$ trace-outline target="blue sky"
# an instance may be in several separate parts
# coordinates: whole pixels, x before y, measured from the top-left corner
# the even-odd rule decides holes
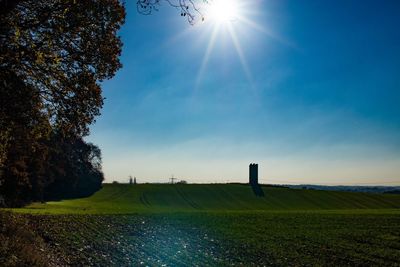
[[[361,1],[349,0],[321,1],[243,0],[240,15],[252,23],[246,23],[238,19],[230,23],[236,37],[232,38],[228,25],[221,24],[205,61],[206,53],[216,23],[210,20],[191,26],[172,8],[164,4],[159,11],[150,16],[137,14],[134,1],[127,1],[127,20],[120,33],[124,44],[121,60],[124,66],[112,80],[103,83],[103,92],[106,99],[102,114],[92,128],[88,140],[98,145],[103,151],[103,168],[108,182],[115,180],[127,181],[129,175],[136,176],[139,182],[162,182],[172,175],[193,182],[247,181],[249,162],[259,162],[261,182],[269,183],[368,184],[400,185],[400,60],[400,1]]]

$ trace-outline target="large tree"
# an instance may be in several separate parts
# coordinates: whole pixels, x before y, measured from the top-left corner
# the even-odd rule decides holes
[[[100,149],[91,143],[86,143],[81,137],[70,137],[66,138],[60,135],[55,134],[50,138],[51,148],[49,152],[49,160],[52,164],[47,169],[46,173],[49,181],[44,188],[44,199],[55,199],[79,197],[84,197],[92,194],[101,188],[101,184],[103,180],[103,174],[101,170],[101,153]]]
[[[119,59],[122,44],[116,33],[124,20],[125,12],[123,7],[118,0],[87,0],[83,1],[69,0],[24,0],[19,2],[10,12],[0,18],[0,71],[8,70],[14,73],[26,84],[38,91],[41,100],[53,126],[63,131],[80,135],[87,134],[89,125],[98,114],[103,102],[99,82],[112,77],[121,66]]]
[[[83,142],[82,137],[88,134],[88,127],[100,113],[103,102],[100,81],[111,78],[121,66],[119,59],[122,44],[117,32],[124,21],[125,9],[119,0],[18,0],[14,1],[0,0],[1,11],[0,22],[0,127],[0,194],[4,194],[13,205],[22,201],[39,198],[55,179],[50,178],[50,171],[55,163],[51,161],[57,153],[63,154],[64,150],[55,152],[55,148],[76,149],[82,152]],[[103,175],[96,173],[100,168],[78,163],[81,173],[90,172],[89,179],[95,176],[101,180]],[[71,161],[89,162],[89,160],[74,156],[65,166],[77,166]],[[81,140],[81,145],[65,146],[65,140]],[[98,151],[92,145],[86,144],[90,151]],[[72,181],[75,174],[63,177]],[[89,153],[85,153],[87,159],[93,156]],[[75,172],[65,169],[66,174]],[[82,166],[88,166],[83,172]],[[76,155],[68,152],[67,155]]]
[[[14,73],[7,71],[2,71],[0,75],[0,149],[1,153],[0,158],[0,195],[3,195],[14,204],[16,205],[32,198],[34,193],[43,182],[44,172],[44,164],[46,164],[47,147],[44,142],[47,138],[51,129],[47,117],[42,111],[42,104],[40,100],[38,92],[31,87],[22,82]]]

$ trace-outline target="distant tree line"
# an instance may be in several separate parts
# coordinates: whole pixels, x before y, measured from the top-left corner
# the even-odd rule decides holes
[[[101,186],[103,175],[101,168],[101,150],[93,144],[85,142],[83,138],[89,134],[89,126],[99,114],[103,103],[100,82],[113,76],[121,66],[119,59],[122,45],[117,33],[125,18],[125,9],[119,0],[0,0],[0,175],[0,197],[7,206],[19,206],[32,201],[87,196],[98,190]]]

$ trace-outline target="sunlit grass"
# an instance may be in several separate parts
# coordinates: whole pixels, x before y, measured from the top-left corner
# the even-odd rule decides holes
[[[207,185],[165,185],[143,184],[141,185],[104,185],[104,188],[89,198],[43,203],[34,203],[22,209],[16,209],[17,212],[59,214],[120,214],[166,212],[189,212],[210,211],[221,212],[244,211],[265,211],[285,212],[308,211],[361,210],[366,209],[375,210],[400,208],[400,195],[390,195],[312,190],[302,190],[274,187],[264,187],[265,197],[256,197],[249,186],[233,184]]]

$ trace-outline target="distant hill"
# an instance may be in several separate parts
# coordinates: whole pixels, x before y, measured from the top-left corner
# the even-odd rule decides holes
[[[399,194],[400,196],[400,190],[388,190],[390,191],[386,191],[383,193],[388,194]]]
[[[358,192],[377,193],[393,193],[400,192],[400,186],[334,186],[316,185],[306,184],[302,184],[300,185],[285,185],[286,187],[300,189],[312,189],[317,190],[338,191]]]
[[[285,211],[310,210],[377,209],[400,209],[400,195],[360,193],[348,192],[295,189],[280,187],[262,186],[266,197],[256,197],[249,185],[231,184],[189,184],[185,185],[155,184],[140,184],[136,185],[118,184],[106,184],[99,192],[88,198],[50,202],[46,204],[35,203],[24,209],[19,209],[20,212],[59,213],[127,213],[152,212],[199,211],[247,211],[251,210],[274,211],[287,210]]]

